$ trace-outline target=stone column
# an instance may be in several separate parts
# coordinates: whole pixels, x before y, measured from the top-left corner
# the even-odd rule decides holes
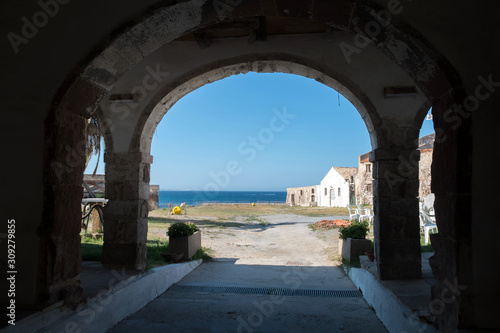
[[[90,220],[92,225],[90,230],[92,234],[99,233],[101,229],[102,231],[102,226],[101,219],[99,213],[97,209],[94,209],[91,214],[90,216]]]
[[[419,219],[418,194],[419,183],[418,178],[418,169],[419,151],[415,149],[389,148],[378,148],[371,152],[370,160],[373,164],[373,180],[374,209],[375,213],[374,222],[375,248],[378,276],[381,280],[390,279],[408,279],[421,277],[421,265]]]
[[[158,185],[150,185],[150,195],[148,205],[149,203],[149,211],[154,210],[159,208],[159,196],[160,186]]]
[[[141,270],[145,268],[147,231],[150,172],[150,165],[152,161],[152,155],[139,153],[105,153],[106,168],[105,172],[106,180],[105,196],[109,201],[104,208],[104,242],[102,262],[107,267],[135,269]]]
[[[80,284],[81,260],[80,238],[81,224],[81,202],[83,194],[82,183],[86,157],[86,145],[87,139],[85,135],[86,118],[59,108],[46,121],[45,143],[44,194],[43,218],[37,229],[31,229],[39,236],[39,247],[37,251],[35,240],[30,237],[31,244],[19,245],[20,250],[18,258],[20,272],[26,272],[23,276],[21,281],[25,280],[26,276],[37,279],[32,283],[37,289],[39,304],[53,303],[62,299],[68,307],[74,307],[81,301],[82,291]],[[38,254],[38,275],[20,266],[24,261],[23,254],[27,260],[36,262]],[[19,297],[29,289],[21,282]]]
[[[487,313],[498,304],[493,292],[499,278],[496,274],[488,283],[480,283],[480,288],[486,288],[485,298],[481,300],[474,287],[474,280],[482,281],[473,276],[474,270],[473,260],[478,258],[473,258],[472,237],[475,232],[472,226],[471,192],[472,188],[471,179],[472,143],[470,118],[463,117],[459,108],[464,99],[465,94],[455,92],[457,104],[453,105],[453,96],[444,97],[433,104],[433,116],[436,134],[433,156],[431,189],[435,194],[435,214],[439,233],[431,235],[431,242],[436,254],[430,258],[430,263],[436,283],[432,288],[433,307],[431,308],[433,324],[438,327],[440,331],[447,332],[455,331],[457,327],[480,327],[487,324],[483,321],[477,321],[477,313]],[[484,233],[492,238],[483,237],[475,246],[479,249],[497,242],[497,233],[487,226],[490,220],[480,220],[477,227],[487,231]],[[479,276],[487,281],[487,272],[493,275],[495,263],[482,257],[486,265],[490,265]],[[452,116],[461,120],[460,126],[450,120]],[[493,223],[497,225],[497,220],[492,218]],[[442,116],[447,113],[448,119]]]

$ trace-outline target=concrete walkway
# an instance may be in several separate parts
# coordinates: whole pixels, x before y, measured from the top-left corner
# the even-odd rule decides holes
[[[341,268],[334,266],[291,266],[238,264],[236,259],[221,259],[203,264],[186,276],[178,283],[133,315],[120,322],[108,332],[256,332],[373,332],[388,332],[363,297],[335,296],[287,296],[256,290],[258,288],[281,288],[286,291],[308,291],[312,290],[331,291],[357,291],[354,285]],[[195,291],[196,287],[234,287],[232,292],[226,292],[220,288],[212,288],[212,292]],[[238,288],[243,293],[235,293]]]

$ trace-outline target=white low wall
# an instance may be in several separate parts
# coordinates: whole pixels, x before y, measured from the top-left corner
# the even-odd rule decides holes
[[[110,289],[98,295],[73,312],[63,307],[56,308],[52,307],[17,322],[15,326],[4,327],[0,332],[36,332],[73,333],[77,332],[81,333],[90,332],[94,333],[105,332],[126,317],[136,312],[163,293],[171,286],[179,281],[201,264],[203,260],[197,260],[184,263],[174,264],[156,268],[142,275],[124,280]]]
[[[389,290],[378,281],[371,273],[364,269],[360,268],[352,268],[349,272],[349,276],[353,282],[362,292],[365,299],[369,305],[373,307],[377,315],[389,332],[394,333],[409,333],[413,332],[426,333],[439,333],[432,325],[419,322],[417,317]]]

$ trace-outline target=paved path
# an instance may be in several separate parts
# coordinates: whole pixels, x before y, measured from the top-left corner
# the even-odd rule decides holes
[[[230,246],[219,247],[217,252],[219,259],[203,264],[162,295],[135,314],[123,320],[108,332],[116,333],[139,332],[322,332],[366,332],[375,333],[387,331],[363,298],[355,295],[357,291],[354,285],[339,266],[324,249],[336,250],[337,235],[333,232],[322,233],[310,232],[303,218],[299,221],[287,216],[280,222],[274,217],[264,219],[272,224],[259,230],[246,230],[246,241],[257,246],[259,251],[243,252],[244,246]],[[301,242],[314,245],[322,250],[301,255]],[[237,228],[220,231],[237,240],[240,235]],[[261,260],[255,255],[266,249],[274,255],[263,255]],[[286,296],[282,293],[301,292],[309,296]],[[232,251],[241,250],[242,258],[234,253],[223,253],[226,249]],[[320,290],[322,295],[310,296],[312,290]],[[318,218],[307,218],[314,222]],[[305,239],[297,239],[298,234]],[[281,288],[279,293],[276,288]]]
[[[234,261],[216,261],[203,264],[173,287],[134,315],[125,319],[108,332],[118,333],[139,332],[315,332],[388,332],[362,297],[288,296],[215,292],[198,292],[179,287],[197,286],[281,287],[290,290],[355,290],[355,286],[338,267],[280,266],[237,265]]]

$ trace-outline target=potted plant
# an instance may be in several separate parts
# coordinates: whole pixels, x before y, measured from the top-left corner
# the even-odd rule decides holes
[[[198,227],[194,223],[190,222],[179,222],[170,225],[168,229],[167,234],[169,237],[169,248],[171,253],[183,253],[182,259],[191,259],[194,254],[201,248],[201,233]]]
[[[350,225],[346,226],[341,226],[339,229],[339,237],[343,240],[342,245],[342,257],[347,260],[351,261],[359,257],[359,255],[365,254],[365,252],[371,250],[371,240],[367,240],[366,236],[369,230],[369,223],[366,221],[360,221],[354,220]]]

